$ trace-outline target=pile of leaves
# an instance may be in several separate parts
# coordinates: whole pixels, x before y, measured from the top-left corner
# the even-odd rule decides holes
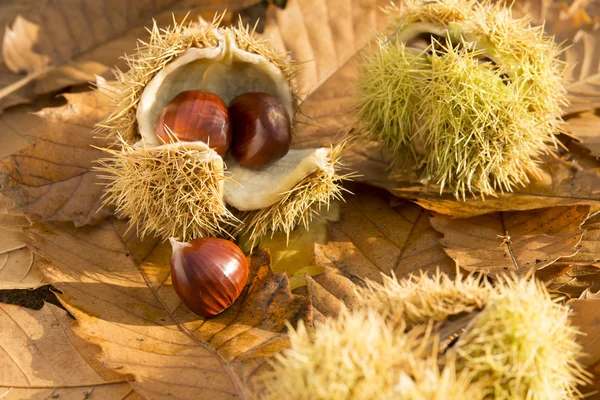
[[[571,323],[586,334],[578,339],[587,355],[580,362],[600,380],[600,188],[600,6],[591,0],[570,3],[545,0],[519,0],[512,9],[516,16],[528,13],[566,48],[562,56],[569,66],[568,95],[572,105],[564,111],[564,148],[558,156],[544,160],[545,176],[509,194],[458,201],[450,194],[387,173],[388,158],[375,143],[358,140],[346,153],[345,165],[362,176],[346,188],[354,193],[316,220],[309,231],[297,229],[288,239],[279,235],[264,238],[251,257],[251,272],[245,291],[229,310],[209,320],[193,315],[176,296],[169,279],[170,244],[148,237],[142,240],[106,207],[101,207],[102,186],[94,168],[102,153],[93,147],[105,143],[91,131],[110,112],[108,95],[91,89],[89,82],[112,78],[111,67],[123,67],[122,53],[132,53],[138,39],[144,40],[153,18],[159,26],[183,19],[209,18],[227,8],[226,20],[253,22],[260,16],[259,30],[303,65],[297,79],[303,94],[302,115],[295,144],[298,149],[333,144],[352,128],[356,73],[358,54],[388,22],[379,8],[388,1],[327,0],[272,2],[255,0],[137,1],[121,8],[104,0],[68,0],[40,4],[32,0],[0,3],[0,25],[5,26],[0,63],[0,319],[2,325],[0,395],[15,398],[160,398],[249,398],[258,388],[257,377],[270,368],[269,360],[289,346],[287,323],[309,327],[358,304],[355,288],[367,279],[382,283],[382,274],[402,277],[438,269],[452,275],[459,268],[491,277],[516,269],[539,278],[551,292],[562,296],[573,310]],[[580,388],[585,394],[600,388],[599,384]]]

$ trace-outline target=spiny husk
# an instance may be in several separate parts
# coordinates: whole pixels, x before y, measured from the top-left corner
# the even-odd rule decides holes
[[[470,275],[464,278],[459,274],[457,279],[451,278],[438,270],[433,276],[426,277],[423,273],[398,281],[395,276],[383,275],[383,283],[368,280],[365,286],[358,289],[358,293],[361,299],[361,305],[376,311],[385,318],[393,325],[407,324],[409,327],[431,321],[444,321],[451,316],[483,309],[491,292],[494,290],[492,286],[483,276],[477,277]]]
[[[286,101],[288,112],[297,111],[298,99],[292,83],[296,68],[286,55],[273,49],[269,43],[255,37],[253,30],[244,27],[234,28],[219,28],[221,17],[217,16],[211,23],[179,24],[161,30],[154,24],[149,42],[140,44],[135,55],[126,57],[129,68],[127,72],[116,71],[118,82],[108,90],[105,84],[102,92],[114,94],[115,111],[97,127],[108,131],[108,139],[117,138],[117,147],[122,146],[122,150],[105,149],[113,158],[102,160],[100,169],[109,181],[106,191],[105,203],[114,203],[120,216],[128,217],[142,235],[152,232],[165,239],[174,236],[184,241],[198,237],[246,234],[255,243],[268,229],[283,230],[288,233],[299,223],[308,224],[314,212],[341,195],[340,181],[348,177],[337,175],[341,145],[333,148],[330,155],[331,163],[324,168],[307,176],[294,186],[276,203],[255,211],[241,212],[228,209],[222,190],[223,173],[239,184],[224,167],[220,169],[210,164],[202,165],[202,160],[189,145],[165,150],[164,146],[152,147],[158,142],[146,134],[140,141],[139,132],[142,126],[135,121],[145,109],[143,97],[145,88],[153,85],[152,79],[158,76],[193,47],[202,49],[217,46],[217,35],[229,45],[231,38],[239,50],[259,55],[277,70],[276,74],[288,96]],[[240,214],[240,219],[235,218],[232,213]]]
[[[230,213],[222,199],[222,186],[225,179],[222,160],[213,150],[195,143],[178,142],[174,144],[150,148],[129,145],[121,138],[121,147],[117,149],[104,149],[111,157],[99,160],[101,178],[108,181],[105,191],[104,204],[115,204],[117,215],[130,218],[130,226],[134,226],[141,237],[151,232],[163,238],[178,237],[185,242],[198,237],[227,235],[227,229],[241,222]]]
[[[377,48],[364,57],[360,79],[357,112],[363,128],[369,137],[391,151],[394,159],[391,166],[392,174],[399,173],[408,165],[416,169],[421,179],[451,190],[457,198],[464,199],[467,194],[494,195],[529,182],[530,175],[539,176],[539,156],[553,152],[557,144],[555,134],[559,131],[561,108],[567,103],[563,86],[563,63],[558,59],[559,49],[552,39],[544,36],[542,27],[531,27],[528,18],[512,19],[510,11],[500,4],[470,0],[448,0],[427,2],[408,0],[386,9],[394,21],[389,37],[381,38]],[[413,48],[403,41],[403,34],[419,24],[444,30],[453,44],[433,43],[426,51]]]
[[[589,383],[589,376],[578,363],[582,348],[575,340],[578,333],[569,323],[569,308],[552,299],[541,282],[514,277],[502,277],[496,286],[473,276],[450,278],[438,272],[431,276],[423,274],[403,280],[388,277],[383,284],[368,282],[366,288],[360,289],[358,307],[351,311],[343,309],[337,318],[328,318],[311,331],[301,325],[290,333],[290,348],[277,357],[272,370],[263,377],[268,398],[317,399],[377,398],[390,399],[568,399],[581,397],[576,385]],[[471,321],[462,332],[458,332],[458,340],[443,353],[436,353],[441,344],[435,329],[445,325],[437,323],[466,313],[471,314]],[[422,367],[427,373],[418,374]],[[440,377],[453,377],[447,381]]]
[[[172,27],[160,28],[155,23],[150,31],[150,39],[147,43],[140,41],[135,54],[124,56],[128,66],[126,72],[115,70],[117,81],[110,90],[113,94],[114,112],[96,126],[98,130],[107,130],[109,138],[119,135],[128,143],[133,143],[139,139],[136,121],[136,110],[144,89],[154,76],[172,61],[193,47],[198,48],[204,48],[217,45],[217,40],[213,32],[218,29],[224,29],[232,32],[240,49],[263,56],[277,67],[291,83],[298,69],[286,55],[274,49],[269,42],[258,38],[254,34],[254,30],[243,26],[235,27],[219,28],[224,14],[214,16],[213,22],[189,23],[174,23]],[[294,107],[298,106],[297,93],[291,85],[292,95],[294,99]]]
[[[234,236],[243,236],[247,238],[249,244],[252,248],[262,236],[266,235],[270,229],[272,235],[278,231],[282,231],[288,236],[295,227],[302,225],[307,229],[314,216],[323,208],[329,209],[331,201],[342,200],[343,191],[348,191],[341,186],[341,181],[353,179],[354,174],[338,175],[337,171],[343,168],[340,158],[346,141],[332,147],[329,154],[331,169],[322,169],[308,176],[287,192],[277,204],[262,210],[240,213],[235,215],[244,223],[233,232]]]
[[[290,349],[277,356],[272,370],[261,378],[267,390],[263,397],[267,399],[315,400],[324,399],[332,400],[353,399],[360,400],[383,399],[450,399],[454,398],[483,399],[484,389],[473,381],[473,376],[469,371],[457,372],[455,363],[451,360],[440,370],[437,364],[437,354],[430,350],[436,338],[431,336],[430,329],[423,327],[416,328],[404,334],[386,324],[385,319],[375,311],[366,309],[354,311],[343,310],[337,319],[328,319],[313,331],[308,330],[301,322],[296,330],[290,327]]]
[[[453,347],[458,356],[458,365],[477,372],[479,379],[487,379],[490,383],[488,390],[490,398],[502,400],[517,399],[569,399],[582,397],[576,386],[590,383],[588,375],[576,360],[581,356],[581,346],[576,342],[576,338],[580,333],[569,324],[569,308],[552,300],[541,282],[505,278],[504,283],[491,292],[485,308],[470,324]]]

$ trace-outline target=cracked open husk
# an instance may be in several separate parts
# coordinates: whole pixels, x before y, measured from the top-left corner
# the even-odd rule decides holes
[[[539,175],[539,156],[553,152],[557,145],[556,135],[561,121],[561,107],[566,104],[563,76],[564,64],[558,59],[559,49],[552,39],[544,36],[543,27],[531,27],[528,18],[513,20],[510,10],[499,2],[464,0],[430,1],[408,0],[386,9],[394,24],[373,50],[365,55],[360,78],[357,111],[361,126],[369,138],[378,142],[392,153],[391,173],[405,175],[408,170],[422,181],[440,186],[440,190],[447,188],[458,198],[464,199],[469,194],[485,196],[512,190]]]
[[[126,72],[117,71],[117,82],[108,90],[114,94],[115,111],[99,125],[116,143],[106,150],[110,157],[100,161],[103,178],[108,180],[104,202],[115,204],[118,215],[128,217],[141,235],[152,233],[164,238],[174,236],[186,241],[197,237],[248,234],[252,243],[269,230],[282,230],[288,233],[299,223],[307,224],[316,210],[341,196],[340,177],[337,173],[341,145],[328,148],[301,150],[291,149],[284,157],[257,171],[244,168],[230,155],[224,160],[201,141],[160,145],[156,135],[156,122],[161,111],[176,94],[189,90],[201,90],[215,93],[227,104],[236,96],[249,92],[265,92],[277,98],[293,119],[298,107],[298,99],[293,87],[294,66],[285,55],[276,51],[246,28],[219,28],[220,18],[216,17],[212,23],[179,24],[161,30],[156,26],[152,28],[150,41],[139,45],[137,54],[127,58],[130,69]]]

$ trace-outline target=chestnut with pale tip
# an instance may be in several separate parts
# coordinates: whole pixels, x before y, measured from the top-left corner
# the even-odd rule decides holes
[[[200,141],[206,143],[223,158],[229,149],[232,139],[232,128],[227,107],[220,97],[210,92],[195,90],[180,92],[162,109],[156,124],[156,134],[160,144],[172,143],[175,138],[181,141],[191,142]]]
[[[258,92],[247,92],[236,97],[230,102],[229,111],[233,127],[233,140],[231,150],[234,157],[242,166],[252,169],[259,169],[285,156],[289,152],[292,136],[290,118],[286,109],[278,99],[266,93]]]
[[[196,314],[205,317],[217,315],[232,305],[239,296],[245,286],[248,276],[248,262],[242,250],[236,245],[228,240],[215,238],[203,238],[195,239],[187,243],[170,238],[172,247],[171,268],[171,275],[172,283],[176,293],[187,307]]]

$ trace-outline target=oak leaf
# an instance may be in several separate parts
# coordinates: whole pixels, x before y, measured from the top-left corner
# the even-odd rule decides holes
[[[78,335],[102,347],[102,360],[108,367],[134,376],[133,389],[147,397],[172,396],[176,398],[247,398],[254,377],[267,367],[266,362],[271,355],[287,347],[286,320],[293,324],[300,320],[312,325],[310,303],[303,297],[291,294],[286,276],[273,274],[268,253],[258,252],[250,259],[251,271],[247,286],[232,307],[210,319],[199,318],[186,308],[174,292],[170,280],[170,246],[155,239],[140,241],[132,231],[126,232],[126,222],[109,219],[96,226],[77,228],[65,223],[38,224],[29,229],[36,251],[43,253],[50,261],[43,269],[47,279],[65,294],[60,297],[66,308],[78,319]]]

